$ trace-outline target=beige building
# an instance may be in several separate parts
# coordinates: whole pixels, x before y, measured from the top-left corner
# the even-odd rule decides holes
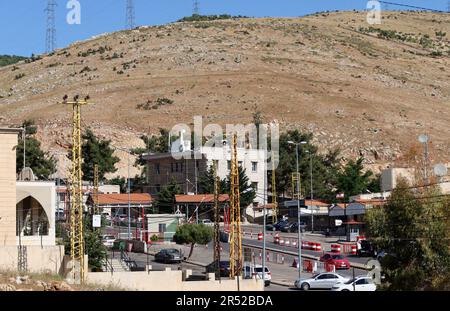
[[[0,246],[16,246],[16,180],[16,152],[15,150],[18,143],[18,135],[21,131],[20,129],[0,128]]]
[[[408,168],[389,168],[382,171],[381,176],[381,188],[382,192],[391,191],[396,188],[398,181],[402,178],[406,179],[410,184],[414,183],[415,174],[414,173],[414,169]]]

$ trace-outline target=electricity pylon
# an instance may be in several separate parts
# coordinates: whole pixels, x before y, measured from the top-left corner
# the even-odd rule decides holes
[[[47,6],[45,10],[47,14],[46,29],[46,53],[50,53],[54,51],[56,47],[56,30],[55,15],[56,7],[57,5],[56,0],[48,0],[47,2]]]
[[[214,259],[215,271],[220,280],[220,242],[219,219],[219,186],[220,180],[217,174],[216,162],[213,160],[213,165],[214,187]]]
[[[278,209],[277,197],[276,184],[276,176],[274,152],[272,150],[272,157],[271,155],[272,165],[272,202],[273,206],[272,211],[272,222],[274,225],[277,221]]]
[[[75,96],[73,101],[67,101],[67,95],[65,95],[63,99],[63,104],[72,105],[73,113],[72,142],[72,163],[71,182],[70,227],[71,256],[72,266],[72,273],[73,281],[77,282],[79,277],[79,283],[84,283],[85,271],[84,267],[85,263],[84,256],[83,211],[82,175],[82,162],[81,129],[81,106],[88,104],[89,97],[87,96],[84,100],[80,100],[78,95]]]
[[[230,278],[240,277],[242,268],[242,246],[241,225],[240,204],[239,181],[239,175],[237,153],[237,136],[236,133],[233,137],[231,165],[231,174],[230,178],[231,182],[230,209],[230,225],[231,223],[230,232]]]

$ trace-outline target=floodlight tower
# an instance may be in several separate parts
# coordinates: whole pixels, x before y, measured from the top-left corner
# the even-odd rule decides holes
[[[47,6],[45,10],[47,14],[46,31],[46,53],[50,53],[54,51],[56,47],[56,30],[55,13],[55,9],[57,5],[56,0],[48,0],[47,2]]]
[[[135,14],[134,1],[132,0],[127,0],[126,13],[126,25],[127,29],[131,29],[135,28]]]

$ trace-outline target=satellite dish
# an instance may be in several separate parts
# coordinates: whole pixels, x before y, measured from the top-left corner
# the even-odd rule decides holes
[[[427,143],[429,139],[429,137],[427,135],[423,134],[419,136],[419,142],[422,143]]]
[[[446,166],[443,164],[438,164],[434,166],[434,174],[439,177],[442,177],[447,175],[448,174],[448,170]]]

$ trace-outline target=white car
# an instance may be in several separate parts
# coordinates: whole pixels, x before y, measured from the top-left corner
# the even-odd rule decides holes
[[[354,279],[352,279],[344,283],[339,283],[335,284],[332,288],[332,291],[376,291],[377,288],[372,279],[368,277],[358,277]]]
[[[330,289],[337,283],[344,283],[350,280],[336,273],[319,273],[310,278],[304,278],[296,280],[294,284],[295,287],[303,290],[316,289]]]
[[[249,279],[254,278],[263,279],[263,270],[262,265],[245,265],[243,271],[244,277],[245,279]],[[265,268],[264,278],[264,282],[265,286],[269,286],[271,282],[271,273],[267,266]]]
[[[114,236],[110,235],[104,235],[102,238],[102,242],[104,246],[109,247],[113,247],[114,243],[116,240],[116,238]]]
[[[214,222],[210,221],[212,220],[207,219],[203,219],[202,221],[201,219],[201,224],[203,224],[209,226],[214,226]]]

